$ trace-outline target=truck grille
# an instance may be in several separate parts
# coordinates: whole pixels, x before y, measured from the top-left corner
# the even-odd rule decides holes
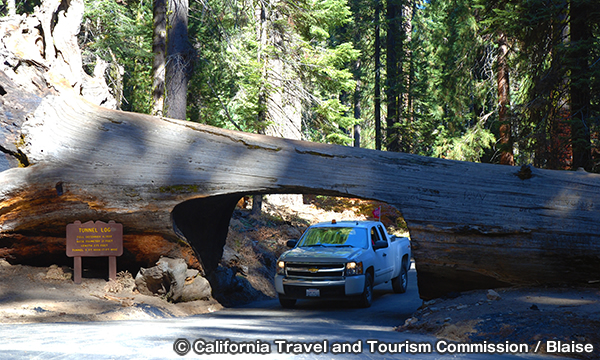
[[[287,276],[292,277],[297,277],[305,279],[309,279],[340,278],[344,276],[345,264],[341,263],[335,264],[316,264],[294,263],[287,263],[286,270]]]

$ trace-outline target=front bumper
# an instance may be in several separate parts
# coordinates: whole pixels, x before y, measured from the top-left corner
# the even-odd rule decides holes
[[[365,282],[365,275],[348,276],[342,279],[331,280],[325,279],[312,280],[296,278],[287,278],[282,275],[275,275],[275,288],[281,297],[297,299],[331,299],[355,296],[362,294],[364,290]],[[306,294],[315,293],[308,290],[318,289],[319,296],[312,296]]]

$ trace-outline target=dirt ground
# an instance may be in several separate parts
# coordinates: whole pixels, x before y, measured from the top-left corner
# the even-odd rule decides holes
[[[67,322],[80,321],[96,321],[142,319],[185,316],[216,311],[223,308],[215,299],[174,304],[154,296],[143,295],[134,290],[134,282],[130,273],[119,273],[117,281],[108,282],[101,277],[93,278],[83,277],[81,285],[74,284],[71,271],[67,268],[53,266],[46,268],[21,265],[11,265],[3,259],[0,260],[0,322],[5,323]]]
[[[540,353],[546,353],[545,343],[550,340],[566,343],[592,344],[595,348],[592,353],[553,354],[582,359],[600,359],[600,287],[572,288],[515,287],[492,290],[481,290],[462,293],[454,298],[438,299],[424,302],[421,308],[401,326],[396,330],[430,334],[447,340],[473,343],[487,341],[491,343],[523,343],[534,345],[541,341]]]
[[[507,342],[534,344],[539,341],[556,340],[594,345],[594,352],[590,354],[565,354],[570,358],[600,359],[600,281],[583,288],[528,288],[522,287],[464,292],[453,297],[428,301],[403,324],[399,324],[397,330],[429,334],[452,341],[502,343]],[[104,273],[84,273],[82,284],[77,285],[72,282],[72,270],[66,266],[36,267],[11,264],[0,258],[0,323],[97,321],[180,317],[217,311],[231,304],[213,299],[173,304],[158,297],[138,294],[131,274],[120,272],[116,281],[106,282]],[[341,203],[325,199],[317,206],[309,205],[287,208],[268,206],[263,216],[255,217],[244,211],[236,211],[230,223],[230,231],[222,265],[235,269],[235,276],[244,280],[244,293],[248,288],[253,295],[241,301],[272,297],[276,295],[273,288],[274,260],[285,248],[285,240],[297,238],[310,223],[324,221],[363,218],[373,209],[365,204]],[[336,212],[340,207],[349,210]],[[395,214],[387,211],[392,220]]]

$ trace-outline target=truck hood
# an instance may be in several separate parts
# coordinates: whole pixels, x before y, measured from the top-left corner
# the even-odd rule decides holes
[[[287,261],[305,262],[304,261],[315,263],[313,262],[321,263],[346,261],[352,259],[365,250],[366,249],[347,247],[300,247],[289,250],[281,255],[280,260]]]

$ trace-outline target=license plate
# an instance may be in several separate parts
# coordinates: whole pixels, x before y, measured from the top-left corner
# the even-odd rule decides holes
[[[318,289],[306,289],[306,296],[309,297],[319,297],[320,295],[320,290]]]

